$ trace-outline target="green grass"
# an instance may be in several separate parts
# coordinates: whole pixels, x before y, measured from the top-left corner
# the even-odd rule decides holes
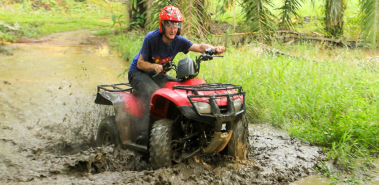
[[[4,6],[0,7],[0,22],[4,22],[11,25],[17,23],[21,26],[21,30],[13,31],[4,26],[0,26],[0,40],[4,41],[13,42],[18,38],[24,36],[37,38],[49,34],[58,32],[69,31],[84,29],[96,30],[103,29],[112,29],[111,17],[114,13],[121,14],[124,10],[124,5],[120,3],[105,3],[104,1],[96,0],[87,0],[82,2],[71,0],[59,1],[61,0],[46,0],[42,1],[32,0],[23,0],[18,3],[4,1]]]
[[[109,38],[110,43],[111,47],[115,49],[119,53],[122,55],[122,58],[130,62],[132,61],[135,56],[139,52],[141,47],[142,47],[144,36],[142,33],[145,31],[137,30],[133,30],[135,31],[128,32],[127,34],[123,33],[122,32],[115,35],[111,35]]]
[[[291,135],[312,143],[326,147],[331,158],[336,160],[337,164],[349,168],[354,165],[354,161],[360,157],[366,157],[370,154],[376,153],[379,147],[379,66],[375,64],[369,64],[355,60],[356,56],[363,53],[353,54],[358,51],[348,49],[334,50],[335,57],[326,58],[317,62],[285,56],[277,56],[270,53],[254,51],[254,47],[244,47],[240,49],[230,48],[225,54],[225,58],[203,63],[200,77],[205,78],[208,83],[215,82],[233,83],[242,85],[247,93],[248,116],[260,122],[267,122],[287,130]],[[314,51],[321,49],[309,44],[294,46],[290,49],[297,49],[298,53],[311,58],[317,58],[318,53]]]

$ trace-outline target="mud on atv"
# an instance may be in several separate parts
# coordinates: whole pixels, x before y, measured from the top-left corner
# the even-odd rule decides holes
[[[150,101],[150,120],[148,124],[142,124],[144,106],[136,91],[127,83],[123,83],[107,85],[98,85],[97,90],[96,104],[113,105],[115,114],[102,120],[99,126],[96,140],[98,145],[106,145],[111,144],[120,145],[124,148],[135,150],[149,154],[152,168],[170,167],[174,163],[178,163],[197,154],[212,154],[222,152],[240,159],[245,159],[247,154],[248,138],[247,122],[244,118],[245,110],[245,93],[240,85],[218,83],[208,84],[202,79],[194,78],[199,74],[201,61],[210,60],[218,56],[216,51],[208,49],[205,53],[196,58],[196,63],[190,58],[179,61],[177,66],[171,62],[162,65],[165,73],[171,69],[176,70],[177,78],[166,83],[165,87],[158,90],[154,93]]]

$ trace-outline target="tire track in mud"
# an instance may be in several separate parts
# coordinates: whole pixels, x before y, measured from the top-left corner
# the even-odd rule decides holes
[[[18,71],[19,75],[12,78],[0,75],[0,79],[7,79],[0,85],[0,101],[1,105],[0,124],[0,182],[11,183],[25,182],[53,184],[110,184],[115,183],[125,184],[129,183],[152,184],[284,184],[312,174],[317,163],[325,159],[325,155],[319,147],[308,145],[290,137],[284,131],[276,129],[266,124],[249,124],[249,145],[248,160],[239,161],[223,155],[198,156],[168,169],[152,170],[147,161],[148,157],[132,151],[109,147],[96,148],[94,144],[97,127],[103,117],[113,114],[112,107],[100,106],[93,103],[95,97],[96,85],[100,83],[116,83],[124,79],[114,79],[119,73],[111,70],[123,71],[123,67],[111,66],[110,56],[97,56],[93,52],[94,46],[78,46],[79,41],[88,38],[88,31],[61,33],[50,37],[48,42],[22,46],[20,51],[15,51],[15,56],[21,55],[20,59],[15,59],[8,56],[2,59],[14,62],[0,63],[3,70],[12,70],[13,68],[27,65],[26,69]],[[64,45],[66,38],[69,46],[50,48],[45,45]],[[27,61],[29,54],[38,59]],[[26,48],[34,46],[42,52]],[[46,60],[45,64],[39,65],[40,60]],[[49,66],[52,62],[56,67]],[[60,69],[68,67],[67,71]],[[93,59],[97,63],[90,63]],[[23,73],[27,73],[26,78]]]

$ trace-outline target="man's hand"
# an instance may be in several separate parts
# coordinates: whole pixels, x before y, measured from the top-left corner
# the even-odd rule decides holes
[[[216,46],[216,47],[211,45],[205,44],[194,44],[187,50],[195,52],[204,53],[206,49],[211,48],[212,50],[216,50],[218,55],[223,54],[221,53],[225,52],[225,47],[223,46]]]
[[[211,49],[216,50],[218,55],[223,54],[221,53],[225,52],[225,47],[223,46],[217,46]]]
[[[157,74],[163,71],[163,66],[159,64],[155,64],[154,67],[155,71]]]

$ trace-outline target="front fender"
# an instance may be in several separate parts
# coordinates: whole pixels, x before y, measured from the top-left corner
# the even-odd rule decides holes
[[[185,93],[181,94],[180,92],[178,93],[175,91],[171,89],[165,88],[164,88],[157,90],[152,96],[150,106],[151,115],[156,119],[168,117],[167,116],[170,104],[170,102],[173,107],[172,103],[173,104],[177,107],[184,106],[191,106],[191,105]]]
[[[158,90],[152,95],[152,97],[150,107],[151,110],[157,107],[159,107],[161,106],[159,100],[162,98],[166,99],[172,102],[177,106],[191,106],[191,104],[188,99],[186,93],[183,92],[183,94],[177,92],[171,89],[166,88],[162,88]]]

